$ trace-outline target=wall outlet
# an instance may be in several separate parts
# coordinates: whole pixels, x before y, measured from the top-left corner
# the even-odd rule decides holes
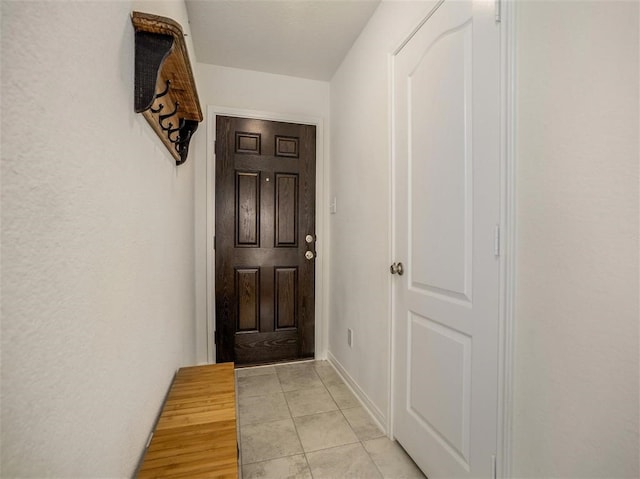
[[[352,347],[353,333],[352,329],[348,328],[350,329],[347,329],[347,343],[349,347]]]

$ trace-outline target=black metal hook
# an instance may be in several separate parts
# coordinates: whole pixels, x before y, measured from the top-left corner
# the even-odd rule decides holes
[[[166,85],[164,91],[155,95],[154,99],[157,99],[162,97],[166,95],[168,92],[170,88],[171,82],[171,80],[166,80]]]
[[[155,109],[152,107],[150,107],[150,111],[155,114],[161,112],[164,107],[164,104],[160,103],[157,109]]]
[[[164,91],[155,95],[154,96],[153,102],[159,98],[163,97],[164,96],[168,93],[170,88],[171,82],[170,80],[166,80],[166,85]],[[161,103],[157,108],[150,107],[150,111],[155,114],[161,112],[165,105]]]
[[[179,124],[177,128],[168,130],[167,133],[167,137],[171,143],[176,143],[180,141],[180,135],[178,132],[178,134],[174,139],[170,136],[175,133],[180,131],[184,126],[185,124],[185,119],[183,118],[184,119],[180,119]]]
[[[175,105],[174,111],[170,113],[163,115],[159,115],[159,124],[161,128],[165,131],[169,131],[173,126],[174,125],[170,122],[167,127],[164,124],[164,120],[165,120],[173,116],[178,112],[179,106],[179,102],[176,102]]]
[[[192,137],[198,126],[198,120],[189,120],[185,119],[184,123],[184,127],[180,130],[180,135],[177,140],[179,140],[174,143],[174,147],[180,158],[179,160],[176,160],[176,165],[180,165],[184,163],[187,159],[189,148],[190,141]]]
[[[178,137],[177,142],[175,142],[175,146],[176,150],[180,153],[183,147],[188,145],[189,142],[192,134],[192,130],[188,130],[185,138]]]

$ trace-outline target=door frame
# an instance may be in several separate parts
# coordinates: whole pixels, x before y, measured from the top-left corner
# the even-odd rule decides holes
[[[329,289],[325,283],[328,277],[325,273],[328,262],[328,231],[325,226],[328,222],[328,195],[328,190],[325,186],[324,123],[322,118],[273,112],[239,109],[213,105],[207,105],[206,181],[206,208],[207,252],[206,256],[207,318],[207,359],[209,363],[215,363],[216,359],[215,343],[213,339],[215,332],[215,255],[213,239],[215,234],[215,165],[216,115],[311,125],[316,127],[316,222],[315,229],[317,238],[315,248],[317,254],[315,269],[315,337],[314,354],[316,359],[326,359],[326,346],[328,342],[327,322],[323,312],[328,310],[328,293]]]
[[[512,442],[515,330],[516,271],[516,226],[517,199],[516,184],[516,112],[516,2],[508,0],[495,0],[496,14],[500,15],[499,27],[500,31],[500,146],[500,283],[498,369],[498,400],[496,462],[496,477],[505,478],[511,477],[512,461]],[[388,56],[388,76],[389,80],[388,100],[390,115],[390,154],[389,171],[390,233],[389,264],[397,260],[395,255],[397,239],[395,224],[395,147],[394,78],[395,58],[406,44],[429,19],[444,0],[436,3]],[[389,438],[394,439],[395,373],[394,348],[396,329],[393,319],[395,303],[394,282],[389,281],[389,295],[390,299],[388,328],[389,334],[389,391],[387,415],[388,419],[387,430]]]

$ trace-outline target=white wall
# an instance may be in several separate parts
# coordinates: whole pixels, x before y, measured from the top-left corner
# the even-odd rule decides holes
[[[417,2],[382,2],[331,81],[331,136],[330,197],[337,198],[337,213],[330,216],[331,242],[330,274],[329,353],[350,378],[381,423],[388,421],[389,394],[389,364],[390,226],[389,147],[390,133],[388,58],[431,8],[434,2]],[[347,344],[347,328],[353,329],[353,343],[350,349]]]
[[[133,71],[134,37],[130,20],[131,2],[2,2],[2,114],[1,249],[2,336],[1,477],[131,477],[176,368],[194,362],[194,274],[193,159],[179,168],[143,117],[133,112]]]
[[[285,116],[318,119],[322,121],[324,132],[324,145],[322,152],[328,152],[329,83],[285,76],[204,64],[197,64],[198,91],[202,105],[222,107],[228,109],[270,113]],[[201,125],[194,146],[193,155],[196,170],[195,196],[196,240],[196,297],[197,331],[196,336],[197,360],[201,363],[207,362],[207,295],[213,294],[215,287],[213,281],[207,286],[206,260],[207,256],[207,213],[214,219],[215,206],[212,202],[207,209],[207,179],[214,186],[213,176],[215,168],[213,158],[209,158],[209,168],[207,168],[207,153],[214,154],[211,150],[207,151],[207,119]],[[318,233],[323,231],[324,219],[322,213],[322,205],[318,203],[317,221]],[[316,284],[316,302],[323,302],[323,290],[321,284]],[[325,158],[316,158],[320,178],[324,170]],[[325,202],[324,188],[322,184],[318,189],[318,201]],[[319,234],[317,245],[320,250],[327,240]],[[326,259],[321,255],[316,263],[318,269]],[[212,187],[210,202],[214,199]]]
[[[517,336],[513,475],[517,477],[638,477],[639,333],[638,286],[638,191],[639,23],[637,2],[520,2],[518,6],[518,150],[518,261],[516,318]]]

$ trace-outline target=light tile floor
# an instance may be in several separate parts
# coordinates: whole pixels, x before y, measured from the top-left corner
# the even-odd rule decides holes
[[[387,478],[392,479],[425,477],[399,445],[386,437],[330,364],[326,361],[310,361],[236,370],[238,402],[240,456],[243,479],[266,478],[280,479],[285,478],[326,479],[357,478]]]

